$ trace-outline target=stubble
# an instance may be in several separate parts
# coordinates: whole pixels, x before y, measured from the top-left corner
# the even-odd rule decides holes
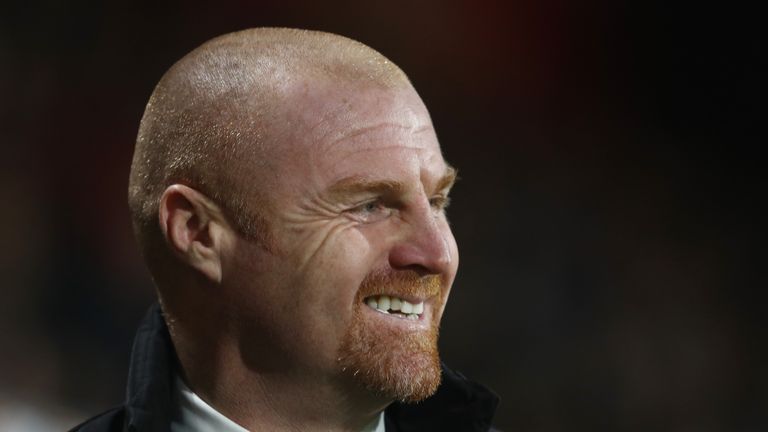
[[[405,402],[418,402],[434,394],[440,384],[441,372],[437,343],[439,330],[439,315],[433,310],[427,329],[407,329],[383,325],[363,316],[364,300],[367,296],[387,293],[425,297],[436,296],[438,305],[442,304],[441,294],[442,278],[436,275],[422,277],[414,272],[373,272],[365,278],[358,292],[351,322],[340,346],[338,360],[343,373],[353,377],[357,383],[376,395]]]

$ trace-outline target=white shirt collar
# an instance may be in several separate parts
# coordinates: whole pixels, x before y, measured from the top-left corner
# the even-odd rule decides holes
[[[173,417],[171,425],[171,432],[248,432],[247,430],[222,414],[208,404],[197,395],[185,384],[181,378],[177,375],[175,379],[176,413]]]
[[[171,432],[248,432],[247,430],[222,414],[208,404],[191,390],[177,374],[175,378],[175,399],[176,411],[171,424]],[[376,418],[360,432],[385,432],[384,411]]]
[[[385,428],[384,411],[382,411],[377,418],[376,418],[364,428],[361,432],[386,432]]]

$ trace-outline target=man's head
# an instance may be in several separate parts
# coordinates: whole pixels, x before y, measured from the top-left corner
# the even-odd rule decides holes
[[[420,400],[433,393],[439,383],[437,328],[458,264],[457,249],[443,210],[456,172],[445,163],[427,110],[402,71],[384,57],[362,44],[332,34],[286,29],[253,29],[216,38],[190,53],[167,72],[152,95],[141,123],[130,179],[129,202],[137,235],[156,283],[184,371],[194,375],[194,362],[218,363],[223,351],[255,373],[291,377],[341,388],[357,388],[387,399]]]

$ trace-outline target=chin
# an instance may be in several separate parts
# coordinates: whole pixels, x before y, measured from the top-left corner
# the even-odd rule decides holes
[[[437,323],[433,321],[427,330],[405,332],[390,328],[384,328],[370,321],[361,319],[359,310],[343,340],[339,350],[338,362],[343,374],[350,376],[355,383],[378,397],[410,403],[422,401],[436,392],[441,380],[441,370],[437,345],[438,333]]]

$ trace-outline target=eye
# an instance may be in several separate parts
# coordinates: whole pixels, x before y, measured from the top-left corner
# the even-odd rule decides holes
[[[392,214],[392,209],[384,204],[379,198],[375,200],[367,201],[350,209],[345,212],[351,217],[356,220],[363,223],[370,223],[385,219]]]

